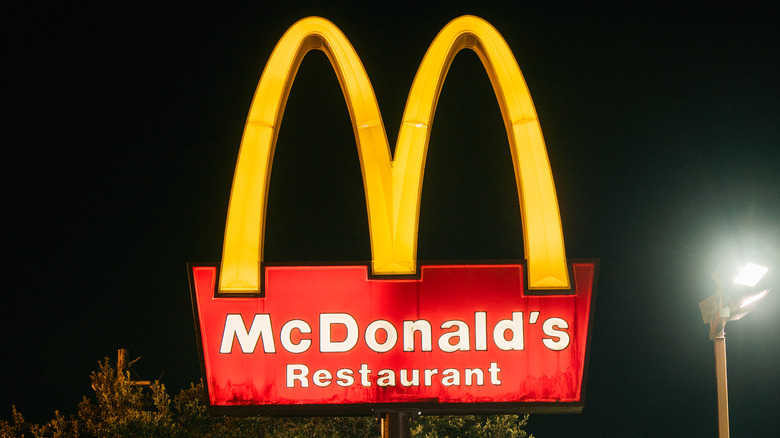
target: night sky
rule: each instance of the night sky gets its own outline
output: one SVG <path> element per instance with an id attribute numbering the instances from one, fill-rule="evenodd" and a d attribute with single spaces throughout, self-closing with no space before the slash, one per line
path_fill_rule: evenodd
<path id="1" fill-rule="evenodd" d="M 57 409 L 68 415 L 90 390 L 89 374 L 105 356 L 115 360 L 117 348 L 129 348 L 140 379 L 161 379 L 174 394 L 200 377 L 186 263 L 219 262 L 232 177 L 249 104 L 271 50 L 285 30 L 300 18 L 319 14 L 337 24 L 357 50 L 373 84 L 391 146 L 395 139 L 411 81 L 427 47 L 446 22 L 465 13 L 480 16 L 496 27 L 511 47 L 530 89 L 543 130 L 557 190 L 568 258 L 600 258 L 584 412 L 579 415 L 532 415 L 527 429 L 538 437 L 714 436 L 718 433 L 714 351 L 697 304 L 716 290 L 710 274 L 734 245 L 757 244 L 780 266 L 780 16 L 772 7 L 683 6 L 647 8 L 577 8 L 447 2 L 447 6 L 345 4 L 231 8 L 188 5 L 182 8 L 109 3 L 12 9 L 6 15 L 11 62 L 7 62 L 5 140 L 0 144 L 5 182 L 5 299 L 0 307 L 0 326 L 4 335 L 0 357 L 0 418 L 10 419 L 12 403 L 31 421 L 47 421 Z M 311 52 L 303 62 L 290 95 L 275 154 L 268 207 L 265 251 L 266 261 L 368 261 L 370 248 L 360 169 L 348 113 L 335 75 L 322 52 Z M 420 260 L 498 260 L 523 258 L 520 218 L 505 131 L 487 76 L 473 51 L 457 55 L 442 92 L 432 130 L 422 198 L 418 254 Z M 726 326 L 732 436 L 771 437 L 780 429 L 780 283 L 753 313 Z"/>

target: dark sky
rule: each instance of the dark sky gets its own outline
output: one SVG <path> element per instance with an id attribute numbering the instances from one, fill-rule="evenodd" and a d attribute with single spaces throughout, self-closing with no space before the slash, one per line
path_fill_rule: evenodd
<path id="1" fill-rule="evenodd" d="M 354 45 L 372 81 L 392 146 L 413 76 L 428 45 L 448 21 L 464 13 L 480 16 L 495 26 L 511 46 L 527 82 L 541 122 L 558 193 L 568 258 L 600 258 L 585 408 L 581 415 L 532 415 L 528 429 L 538 437 L 620 436 L 715 436 L 717 428 L 713 345 L 697 305 L 715 290 L 709 275 L 735 243 L 758 242 L 780 266 L 780 17 L 770 6 L 749 8 L 723 5 L 658 7 L 648 9 L 536 7 L 521 4 L 421 6 L 331 4 L 240 8 L 186 6 L 180 9 L 112 3 L 12 10 L 7 14 L 11 80 L 6 80 L 6 135 L 1 147 L 6 201 L 5 301 L 0 307 L 0 322 L 5 339 L 0 357 L 0 418 L 9 419 L 11 403 L 35 422 L 51 419 L 56 408 L 67 415 L 91 389 L 88 376 L 100 360 L 122 347 L 143 358 L 135 368 L 144 379 L 161 379 L 174 392 L 200 378 L 186 263 L 220 261 L 228 197 L 246 113 L 265 62 L 281 34 L 299 18 L 320 14 L 338 25 Z M 326 57 L 315 51 L 305 59 L 291 93 L 276 152 L 268 211 L 265 254 L 268 261 L 365 261 L 371 257 L 358 160 L 346 106 Z M 459 54 L 445 83 L 433 126 L 423 192 L 418 257 L 422 260 L 471 260 L 523 258 L 520 222 L 505 132 L 487 77 L 473 52 Z M 731 429 L 734 436 L 773 436 L 780 427 L 776 407 L 780 401 L 780 287 L 752 314 L 727 326 Z"/>

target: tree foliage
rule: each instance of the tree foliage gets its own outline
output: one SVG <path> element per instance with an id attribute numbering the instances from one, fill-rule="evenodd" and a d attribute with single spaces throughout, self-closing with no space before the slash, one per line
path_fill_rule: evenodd
<path id="1" fill-rule="evenodd" d="M 131 380 L 129 372 L 119 373 L 106 358 L 90 376 L 95 393 L 93 398 L 84 397 L 78 406 L 77 413 L 66 418 L 56 410 L 53 419 L 43 424 L 36 424 L 26 421 L 13 405 L 11 422 L 0 419 L 0 437 L 184 437 L 207 438 L 238 437 L 354 437 L 358 438 L 379 437 L 381 432 L 377 421 L 374 417 L 296 418 L 245 417 L 212 417 L 207 414 L 202 383 L 192 384 L 171 399 L 164 384 L 156 382 L 147 387 L 137 385 Z M 528 436 L 524 429 L 529 417 L 506 416 L 425 416 L 417 419 L 411 424 L 414 437 L 439 438 L 473 437 L 516 438 Z"/>
<path id="2" fill-rule="evenodd" d="M 415 437 L 436 438 L 477 438 L 481 437 L 500 438 L 534 438 L 523 429 L 527 423 L 529 416 L 507 415 L 480 416 L 474 415 L 467 415 L 465 416 L 431 416 L 421 417 L 411 424 L 412 433 Z"/>

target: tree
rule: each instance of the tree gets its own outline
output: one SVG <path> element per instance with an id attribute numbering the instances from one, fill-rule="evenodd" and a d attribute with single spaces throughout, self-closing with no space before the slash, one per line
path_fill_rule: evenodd
<path id="1" fill-rule="evenodd" d="M 93 400 L 86 397 L 79 403 L 77 413 L 66 418 L 56 411 L 53 419 L 44 424 L 28 423 L 13 405 L 11 422 L 0 420 L 0 437 L 182 437 L 211 438 L 234 437 L 351 437 L 364 438 L 381 436 L 377 420 L 372 417 L 298 418 L 244 417 L 211 417 L 206 412 L 205 394 L 202 383 L 192 384 L 174 397 L 170 397 L 164 384 L 155 381 L 148 388 L 134 384 L 128 371 L 119 374 L 107 358 L 99 363 L 99 369 L 90 375 L 95 394 Z M 529 416 L 521 418 L 515 415 L 502 416 L 423 416 L 412 424 L 413 436 L 431 438 L 482 437 L 505 438 L 518 438 L 528 436 L 524 429 Z"/>
<path id="2" fill-rule="evenodd" d="M 437 416 L 421 417 L 412 424 L 412 432 L 414 436 L 430 438 L 476 438 L 480 437 L 501 438 L 522 438 L 526 437 L 534 438 L 523 429 L 527 424 L 529 416 L 507 415 L 479 416 L 471 415 L 464 416 Z"/>

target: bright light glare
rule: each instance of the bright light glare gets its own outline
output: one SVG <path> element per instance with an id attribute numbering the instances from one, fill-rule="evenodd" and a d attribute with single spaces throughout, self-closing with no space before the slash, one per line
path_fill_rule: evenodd
<path id="1" fill-rule="evenodd" d="M 749 263 L 741 269 L 738 275 L 734 278 L 733 282 L 736 284 L 742 285 L 750 287 L 754 287 L 768 271 L 768 268 L 763 266 Z"/>
<path id="2" fill-rule="evenodd" d="M 740 304 L 740 308 L 746 307 L 747 306 L 759 300 L 765 296 L 769 291 L 770 290 L 765 290 L 759 293 L 748 297 L 742 300 Z"/>

